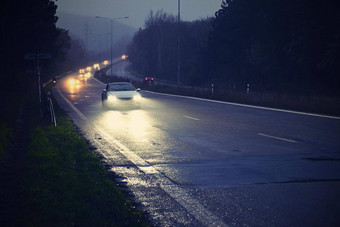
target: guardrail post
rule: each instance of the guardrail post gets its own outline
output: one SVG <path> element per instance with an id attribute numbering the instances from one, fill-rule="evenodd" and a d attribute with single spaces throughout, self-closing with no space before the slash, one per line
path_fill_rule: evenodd
<path id="1" fill-rule="evenodd" d="M 43 100 L 41 107 L 41 111 L 43 113 L 45 113 L 45 111 L 48 111 L 50 116 L 51 123 L 56 127 L 56 119 L 54 110 L 52 101 L 49 95 L 44 87 L 41 87 L 42 93 L 41 99 Z M 52 82 L 51 79 L 50 82 Z M 42 109 L 44 109 L 44 111 L 43 111 Z"/>

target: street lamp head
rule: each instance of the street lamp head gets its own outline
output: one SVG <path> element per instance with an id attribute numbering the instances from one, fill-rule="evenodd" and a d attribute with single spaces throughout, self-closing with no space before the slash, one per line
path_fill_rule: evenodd
<path id="1" fill-rule="evenodd" d="M 97 18 L 109 20 L 111 21 L 111 58 L 111 62 L 110 62 L 112 66 L 112 42 L 113 44 L 112 39 L 113 29 L 112 27 L 113 27 L 112 23 L 113 25 L 113 20 L 124 19 L 130 18 L 126 16 L 124 17 L 111 18 L 105 17 L 95 16 L 95 18 Z M 111 77 L 112 75 L 112 68 L 111 70 Z"/>
<path id="2" fill-rule="evenodd" d="M 124 17 L 111 18 L 98 16 L 95 16 L 95 18 L 103 19 L 112 20 L 110 21 L 121 19 L 128 19 L 129 17 L 128 16 Z"/>
<path id="3" fill-rule="evenodd" d="M 112 18 L 112 20 L 126 19 L 130 17 L 126 16 L 124 17 L 120 17 Z"/>

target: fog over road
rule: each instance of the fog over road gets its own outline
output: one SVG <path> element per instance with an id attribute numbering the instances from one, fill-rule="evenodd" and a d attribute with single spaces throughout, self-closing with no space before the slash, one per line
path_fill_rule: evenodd
<path id="1" fill-rule="evenodd" d="M 326 226 L 339 224 L 340 194 L 340 119 L 336 118 L 273 110 L 199 99 L 142 91 L 142 109 L 120 109 L 106 110 L 101 108 L 101 92 L 106 85 L 92 78 L 77 85 L 69 85 L 68 80 L 78 74 L 71 74 L 59 80 L 53 93 L 59 104 L 63 108 L 82 131 L 87 139 L 97 148 L 97 152 L 102 154 L 115 173 L 119 176 L 118 183 L 126 185 L 136 199 L 150 215 L 154 223 L 159 225 L 226 226 L 234 225 L 267 226 L 285 226 L 289 225 L 302 226 Z M 126 77 L 132 76 L 126 70 L 126 62 L 115 66 L 114 72 Z"/>

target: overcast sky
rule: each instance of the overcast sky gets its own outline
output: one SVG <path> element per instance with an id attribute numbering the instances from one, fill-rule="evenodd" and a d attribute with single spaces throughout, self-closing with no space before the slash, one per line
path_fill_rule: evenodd
<path id="1" fill-rule="evenodd" d="M 121 20 L 121 22 L 136 28 L 143 27 L 145 18 L 151 10 L 155 11 L 163 9 L 163 11 L 170 14 L 177 15 L 177 7 L 178 0 L 59 0 L 55 3 L 58 5 L 58 11 L 80 15 L 89 16 L 100 16 L 112 18 L 129 16 L 129 19 L 125 20 Z M 181 16 L 182 20 L 189 21 L 204 18 L 208 16 L 213 16 L 216 11 L 220 9 L 222 0 L 181 0 Z"/>

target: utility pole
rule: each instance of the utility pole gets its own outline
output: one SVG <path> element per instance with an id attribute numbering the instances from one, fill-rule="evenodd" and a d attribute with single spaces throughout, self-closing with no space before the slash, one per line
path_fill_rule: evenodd
<path id="1" fill-rule="evenodd" d="M 111 79 L 113 75 L 112 72 L 112 67 L 113 61 L 112 63 L 113 59 L 113 47 L 112 49 L 113 41 L 113 21 L 114 20 L 110 19 L 111 23 L 111 33 L 110 44 L 111 42 L 110 55 L 111 60 L 110 63 L 110 75 Z"/>
<path id="2" fill-rule="evenodd" d="M 178 26 L 177 24 L 178 28 L 178 38 L 177 36 L 178 40 L 177 39 L 178 47 L 178 57 L 177 61 L 178 60 L 177 79 L 177 84 L 179 87 L 181 79 L 180 76 L 181 76 L 180 73 L 180 61 L 181 63 L 180 58 L 180 40 L 181 42 L 180 35 L 181 35 L 180 32 L 180 0 L 178 0 Z"/>

